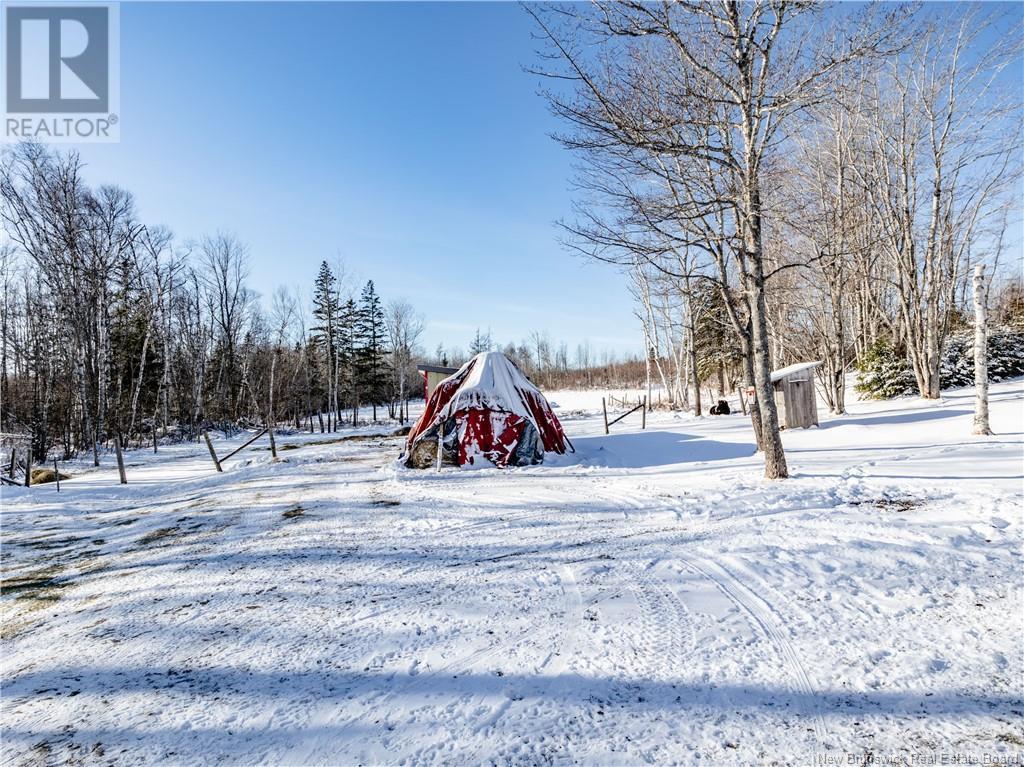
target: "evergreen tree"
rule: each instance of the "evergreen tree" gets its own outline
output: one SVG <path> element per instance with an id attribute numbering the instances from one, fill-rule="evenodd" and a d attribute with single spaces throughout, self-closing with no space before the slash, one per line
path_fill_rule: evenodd
<path id="1" fill-rule="evenodd" d="M 881 339 L 869 348 L 858 365 L 859 379 L 855 389 L 869 399 L 885 399 L 917 393 L 915 379 L 905 350 L 895 347 L 890 340 Z M 1024 374 L 1024 333 L 1004 328 L 996 328 L 987 339 L 988 381 L 997 382 Z M 974 381 L 974 365 L 971 333 L 957 333 L 948 339 L 943 349 L 940 364 L 940 379 L 942 389 L 970 386 Z"/>
<path id="2" fill-rule="evenodd" d="M 339 356 L 338 363 L 339 375 L 346 402 L 352 411 L 352 426 L 358 425 L 358 413 L 361 402 L 363 376 L 360 351 L 358 343 L 358 330 L 361 314 L 360 308 L 353 299 L 349 298 L 341 308 L 338 333 L 339 341 Z"/>
<path id="3" fill-rule="evenodd" d="M 486 334 L 482 334 L 479 328 L 477 328 L 475 336 L 470 346 L 470 354 L 474 356 L 477 354 L 491 350 L 493 343 L 491 333 L 489 329 Z"/>
<path id="4" fill-rule="evenodd" d="M 725 394 L 732 389 L 732 372 L 738 368 L 742 360 L 742 356 L 729 322 L 724 299 L 718 287 L 710 282 L 705 282 L 694 290 L 694 304 L 703 307 L 697 316 L 695 324 L 695 334 L 697 377 L 699 382 L 717 381 L 721 394 Z"/>
<path id="5" fill-rule="evenodd" d="M 858 364 L 859 379 L 855 387 L 859 393 L 870 399 L 886 399 L 909 394 L 914 391 L 915 380 L 905 353 L 897 348 L 887 339 L 880 339 L 869 347 Z"/>
<path id="6" fill-rule="evenodd" d="M 386 401 L 389 376 L 387 360 L 388 350 L 384 311 L 379 297 L 371 279 L 362 290 L 358 317 L 355 325 L 356 345 L 358 352 L 357 373 L 361 384 L 360 389 L 373 408 L 373 420 L 376 421 L 376 407 Z"/>
<path id="7" fill-rule="evenodd" d="M 325 260 L 321 266 L 314 284 L 313 307 L 313 315 L 317 324 L 312 328 L 312 340 L 320 352 L 320 359 L 323 365 L 324 377 L 327 383 L 327 408 L 329 412 L 329 428 L 332 411 L 336 423 L 339 406 L 338 368 L 340 309 L 340 299 L 336 285 L 336 278 Z"/>

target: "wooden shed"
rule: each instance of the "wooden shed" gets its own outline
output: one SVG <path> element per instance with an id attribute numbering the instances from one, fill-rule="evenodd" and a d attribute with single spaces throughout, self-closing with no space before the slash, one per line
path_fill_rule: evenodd
<path id="1" fill-rule="evenodd" d="M 454 368 L 442 366 L 426 364 L 421 364 L 417 366 L 417 371 L 423 375 L 424 381 L 424 399 L 428 402 L 432 394 L 438 383 L 457 372 L 460 368 Z"/>
<path id="2" fill-rule="evenodd" d="M 814 370 L 823 363 L 819 361 L 794 364 L 770 373 L 781 428 L 807 428 L 818 424 L 817 405 L 814 377 Z"/>

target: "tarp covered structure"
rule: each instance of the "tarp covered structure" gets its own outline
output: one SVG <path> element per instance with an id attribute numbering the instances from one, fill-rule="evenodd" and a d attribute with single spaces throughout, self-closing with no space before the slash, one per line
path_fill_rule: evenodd
<path id="1" fill-rule="evenodd" d="M 475 465 L 483 460 L 498 466 L 537 464 L 542 461 L 545 452 L 564 453 L 571 448 L 560 423 L 543 395 L 512 361 L 499 352 L 485 352 L 475 356 L 451 376 L 438 384 L 426 404 L 425 411 L 409 433 L 406 455 L 407 465 L 424 468 L 436 462 L 439 441 L 444 464 Z"/>

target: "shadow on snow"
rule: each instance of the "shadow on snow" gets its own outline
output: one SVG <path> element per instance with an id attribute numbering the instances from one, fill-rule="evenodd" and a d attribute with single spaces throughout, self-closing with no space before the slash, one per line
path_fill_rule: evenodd
<path id="1" fill-rule="evenodd" d="M 638 432 L 575 438 L 576 454 L 562 457 L 547 456 L 544 462 L 557 466 L 569 464 L 615 468 L 639 468 L 663 466 L 678 464 L 728 460 L 753 456 L 756 451 L 754 443 L 742 443 L 724 442 L 702 438 L 696 435 L 664 431 L 643 431 Z"/>

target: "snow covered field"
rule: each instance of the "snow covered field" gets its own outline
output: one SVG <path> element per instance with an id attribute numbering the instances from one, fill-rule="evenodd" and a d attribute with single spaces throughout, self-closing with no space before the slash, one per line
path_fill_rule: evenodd
<path id="1" fill-rule="evenodd" d="M 850 414 L 784 437 L 793 479 L 763 481 L 745 416 L 699 419 L 653 414 L 644 433 L 632 416 L 605 437 L 592 398 L 557 391 L 549 396 L 568 415 L 563 422 L 578 451 L 531 469 L 415 472 L 394 465 L 401 439 L 375 436 L 328 442 L 329 435 L 281 436 L 278 463 L 263 448 L 244 451 L 217 475 L 202 444 L 128 454 L 129 487 L 120 487 L 112 465 L 55 486 L 3 490 L 2 764 L 586 764 L 1019 764 L 1024 762 L 1022 511 L 1024 468 L 1024 381 L 992 386 L 993 438 L 970 438 L 971 392 L 950 392 L 940 402 L 853 403 Z"/>

